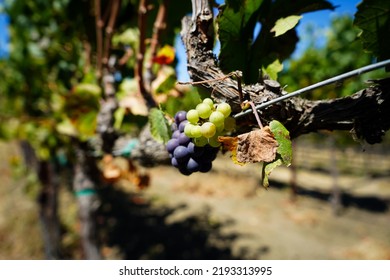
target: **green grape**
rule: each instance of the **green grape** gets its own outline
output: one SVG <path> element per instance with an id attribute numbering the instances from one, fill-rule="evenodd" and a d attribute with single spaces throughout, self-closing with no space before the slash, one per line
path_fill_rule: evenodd
<path id="1" fill-rule="evenodd" d="M 202 135 L 207 138 L 210 138 L 215 135 L 216 131 L 216 127 L 213 123 L 209 122 L 204 122 L 206 123 L 202 124 L 201 129 Z"/>
<path id="2" fill-rule="evenodd" d="M 202 126 L 197 125 L 193 125 L 191 129 L 191 134 L 193 138 L 198 138 L 202 136 L 201 127 Z"/>
<path id="3" fill-rule="evenodd" d="M 222 133 L 223 132 L 225 128 L 224 123 L 223 123 L 216 125 L 216 132 L 218 133 Z"/>
<path id="4" fill-rule="evenodd" d="M 211 146 L 216 148 L 221 146 L 221 144 L 218 140 L 218 136 L 217 134 L 212 137 L 208 139 L 208 144 Z"/>
<path id="5" fill-rule="evenodd" d="M 188 121 L 192 124 L 197 124 L 199 120 L 199 115 L 197 110 L 193 109 L 192 109 L 188 111 L 186 116 Z"/>
<path id="6" fill-rule="evenodd" d="M 196 106 L 196 109 L 198 113 L 201 118 L 205 119 L 209 118 L 210 115 L 212 111 L 209 105 L 205 103 L 201 103 Z"/>
<path id="7" fill-rule="evenodd" d="M 227 103 L 219 103 L 217 107 L 217 111 L 222 112 L 226 119 L 230 114 L 231 112 L 231 106 Z"/>
<path id="8" fill-rule="evenodd" d="M 188 122 L 185 126 L 184 130 L 184 134 L 188 137 L 192 138 L 193 137 L 192 134 L 192 130 L 194 126 L 193 124 L 189 123 Z"/>
<path id="9" fill-rule="evenodd" d="M 206 98 L 203 100 L 203 104 L 204 103 L 209 105 L 211 109 L 214 109 L 214 103 L 212 99 L 210 98 Z"/>
<path id="10" fill-rule="evenodd" d="M 223 126 L 225 118 L 225 117 L 223 113 L 219 111 L 215 111 L 213 112 L 212 112 L 209 118 L 209 121 L 213 123 L 217 126 L 221 125 L 222 124 Z"/>
<path id="11" fill-rule="evenodd" d="M 202 147 L 208 144 L 208 139 L 202 136 L 198 138 L 195 138 L 194 140 L 194 144 L 197 146 Z"/>
<path id="12" fill-rule="evenodd" d="M 234 130 L 236 125 L 236 120 L 232 117 L 227 117 L 224 121 L 224 126 L 226 131 L 230 132 Z"/>

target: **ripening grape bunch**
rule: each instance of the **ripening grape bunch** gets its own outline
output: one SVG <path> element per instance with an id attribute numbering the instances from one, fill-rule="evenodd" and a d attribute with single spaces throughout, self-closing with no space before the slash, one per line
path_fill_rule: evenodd
<path id="1" fill-rule="evenodd" d="M 235 126 L 235 119 L 230 117 L 231 109 L 230 105 L 226 103 L 215 105 L 210 98 L 206 98 L 193 109 L 188 111 L 178 111 L 174 117 L 175 121 L 172 125 L 172 136 L 166 146 L 171 158 L 171 163 L 174 167 L 178 168 L 181 173 L 188 176 L 194 172 L 208 172 L 212 167 L 212 161 L 216 158 L 220 144 L 217 137 L 233 130 Z"/>

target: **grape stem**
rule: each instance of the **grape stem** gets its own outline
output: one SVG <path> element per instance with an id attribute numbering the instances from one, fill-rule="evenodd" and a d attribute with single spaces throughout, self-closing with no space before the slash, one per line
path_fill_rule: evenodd
<path id="1" fill-rule="evenodd" d="M 253 113 L 255 116 L 257 122 L 260 128 L 263 129 L 263 126 L 257 111 L 255 105 L 252 101 L 248 101 L 244 102 L 247 103 L 251 106 Z"/>

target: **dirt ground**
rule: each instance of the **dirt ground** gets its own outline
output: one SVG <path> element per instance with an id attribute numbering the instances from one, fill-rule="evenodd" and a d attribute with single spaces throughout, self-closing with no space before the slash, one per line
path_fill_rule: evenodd
<path id="1" fill-rule="evenodd" d="M 280 167 L 271 174 L 271 186 L 267 191 L 260 186 L 260 167 L 256 165 L 236 166 L 225 156 L 221 156 L 215 161 L 213 171 L 205 174 L 194 174 L 188 177 L 181 175 L 172 167 L 162 166 L 144 170 L 151 174 L 151 186 L 145 190 L 139 192 L 130 184 L 121 184 L 113 188 L 103 188 L 100 192 L 103 201 L 98 219 L 102 231 L 101 238 L 104 244 L 101 251 L 106 259 L 301 259 L 390 259 L 390 181 L 388 177 L 340 176 L 339 187 L 343 191 L 340 215 L 334 215 L 330 202 L 330 190 L 333 182 L 328 173 L 299 170 L 297 178 L 299 194 L 295 200 L 291 200 L 291 189 L 286 185 L 291 177 L 290 169 Z M 8 164 L 17 153 L 17 149 L 1 144 L 0 154 L 8 159 L 0 165 L 2 180 L 0 184 L 0 259 L 44 259 L 36 205 L 33 198 L 26 193 L 22 183 L 12 179 L 13 174 Z M 73 195 L 67 190 L 62 190 L 60 200 L 60 211 L 66 230 L 76 232 L 79 228 Z M 74 233 L 63 236 L 68 249 L 79 245 L 79 238 Z M 69 258 L 80 258 L 78 254 Z"/>
<path id="2" fill-rule="evenodd" d="M 346 192 L 342 199 L 343 205 L 339 215 L 333 215 L 329 193 L 325 190 L 332 181 L 328 173 L 298 172 L 298 183 L 300 187 L 308 187 L 299 190 L 302 195 L 297 196 L 295 200 L 291 199 L 291 188 L 281 187 L 279 182 L 287 181 L 290 175 L 290 170 L 286 168 L 277 169 L 271 176 L 271 187 L 267 190 L 259 186 L 260 178 L 260 166 L 235 166 L 228 158 L 221 157 L 215 162 L 213 172 L 205 174 L 194 174 L 189 177 L 181 176 L 174 169 L 167 167 L 152 168 L 152 185 L 143 196 L 153 201 L 152 207 L 168 206 L 177 209 L 166 218 L 167 223 L 175 223 L 195 215 L 206 215 L 210 224 L 218 224 L 221 236 L 235 236 L 222 246 L 230 248 L 232 258 L 267 259 L 390 259 L 390 213 L 388 209 L 390 198 L 390 178 L 380 178 L 380 183 L 367 185 L 372 179 L 341 177 L 341 189 L 352 186 L 351 190 L 360 189 L 356 182 L 366 186 L 360 197 Z M 385 190 L 378 198 L 372 197 L 379 185 Z M 210 240 L 220 246 L 221 240 Z M 324 191 L 318 193 L 315 186 Z"/>

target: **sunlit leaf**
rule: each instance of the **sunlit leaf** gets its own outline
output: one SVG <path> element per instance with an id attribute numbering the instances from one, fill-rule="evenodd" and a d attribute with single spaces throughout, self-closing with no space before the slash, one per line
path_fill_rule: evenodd
<path id="1" fill-rule="evenodd" d="M 277 167 L 283 164 L 283 162 L 279 154 L 276 159 L 274 161 L 270 162 L 265 162 L 263 163 L 262 172 L 262 183 L 265 188 L 268 188 L 269 186 L 269 180 L 268 178 L 272 171 Z"/>
<path id="2" fill-rule="evenodd" d="M 164 143 L 168 142 L 170 138 L 170 129 L 167 121 L 162 111 L 156 108 L 150 109 L 149 116 L 150 130 L 152 135 L 156 141 Z"/>
<path id="3" fill-rule="evenodd" d="M 287 17 L 278 19 L 275 24 L 273 28 L 272 27 L 271 32 L 275 32 L 275 37 L 282 35 L 288 31 L 294 28 L 298 23 L 302 16 L 292 15 Z"/>
<path id="4" fill-rule="evenodd" d="M 278 76 L 278 73 L 282 71 L 283 69 L 283 65 L 284 64 L 280 63 L 279 59 L 276 59 L 275 61 L 270 64 L 266 67 L 265 68 L 263 67 L 262 69 L 264 74 L 267 74 L 271 79 L 276 80 L 277 80 Z"/>
<path id="5" fill-rule="evenodd" d="M 280 154 L 281 158 L 286 166 L 288 166 L 291 164 L 292 156 L 292 144 L 290 139 L 289 132 L 279 121 L 275 120 L 274 120 L 270 122 L 269 126 L 271 131 L 278 143 L 277 153 Z"/>
<path id="6" fill-rule="evenodd" d="M 221 143 L 222 149 L 225 153 L 227 151 L 231 152 L 231 158 L 233 162 L 234 163 L 238 165 L 243 165 L 246 163 L 240 162 L 237 159 L 237 153 L 238 137 L 231 137 L 223 136 L 219 136 L 217 140 Z"/>

